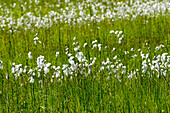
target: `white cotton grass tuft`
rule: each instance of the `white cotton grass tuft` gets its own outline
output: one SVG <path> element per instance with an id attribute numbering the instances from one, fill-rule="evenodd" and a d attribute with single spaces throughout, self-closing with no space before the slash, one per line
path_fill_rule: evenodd
<path id="1" fill-rule="evenodd" d="M 37 45 L 37 42 L 39 38 L 37 37 L 35 37 L 34 40 L 34 44 Z"/>
<path id="2" fill-rule="evenodd" d="M 76 37 L 74 37 L 73 40 L 76 40 Z"/>
<path id="3" fill-rule="evenodd" d="M 97 44 L 94 44 L 92 48 L 93 49 L 97 47 Z"/>
<path id="4" fill-rule="evenodd" d="M 114 33 L 114 30 L 111 30 L 110 33 Z"/>
<path id="5" fill-rule="evenodd" d="M 83 53 L 81 52 L 76 52 L 78 53 L 74 56 L 79 60 L 77 61 L 82 62 L 83 57 Z"/>
<path id="6" fill-rule="evenodd" d="M 119 38 L 119 39 L 118 43 L 121 44 L 122 42 L 123 36 L 124 38 L 123 31 L 116 31 L 112 30 L 109 32 L 113 34 L 113 33 L 118 36 L 116 37 Z"/>
<path id="7" fill-rule="evenodd" d="M 112 51 L 115 51 L 117 49 L 113 47 Z"/>
<path id="8" fill-rule="evenodd" d="M 34 41 L 36 41 L 40 38 L 36 37 L 35 36 Z"/>
<path id="9" fill-rule="evenodd" d="M 74 57 L 72 55 L 68 60 L 68 61 L 72 66 L 74 63 L 74 59 L 73 61 Z"/>
<path id="10" fill-rule="evenodd" d="M 46 65 L 45 64 L 44 56 L 40 55 L 37 59 L 37 62 L 38 68 L 42 68 Z"/>
<path id="11" fill-rule="evenodd" d="M 37 45 L 37 40 L 40 44 L 42 42 L 38 40 L 40 39 L 37 37 L 35 37 L 34 40 L 34 44 Z"/>
<path id="12" fill-rule="evenodd" d="M 2 66 L 3 61 L 0 60 L 0 69 L 3 69 L 3 64 Z"/>
<path id="13" fill-rule="evenodd" d="M 69 57 L 73 54 L 70 53 L 68 53 L 68 57 Z"/>
<path id="14" fill-rule="evenodd" d="M 85 42 L 83 47 L 86 47 L 87 43 L 86 44 Z"/>
<path id="15" fill-rule="evenodd" d="M 101 51 L 101 44 L 98 44 L 99 51 Z"/>
<path id="16" fill-rule="evenodd" d="M 118 34 L 119 32 L 120 31 L 115 31 L 115 34 Z"/>
<path id="17" fill-rule="evenodd" d="M 93 42 L 92 40 L 92 44 L 96 43 L 97 41 L 98 40 L 94 40 Z"/>
<path id="18" fill-rule="evenodd" d="M 117 55 L 116 54 L 113 58 L 115 61 L 117 59 Z"/>
<path id="19" fill-rule="evenodd" d="M 33 76 L 32 76 L 28 79 L 30 83 L 34 83 L 34 79 Z"/>
<path id="20" fill-rule="evenodd" d="M 78 51 L 80 47 L 79 44 L 78 46 L 74 48 L 74 51 Z"/>
<path id="21" fill-rule="evenodd" d="M 56 52 L 56 59 L 58 57 L 59 53 L 60 52 Z"/>
<path id="22" fill-rule="evenodd" d="M 49 73 L 49 68 L 48 67 L 44 67 L 44 73 L 45 75 Z"/>
<path id="23" fill-rule="evenodd" d="M 32 59 L 31 52 L 29 52 L 28 55 L 29 59 Z"/>
<path id="24" fill-rule="evenodd" d="M 119 31 L 119 35 L 123 33 L 123 31 Z"/>
<path id="25" fill-rule="evenodd" d="M 161 44 L 162 45 L 156 46 L 155 51 L 155 52 L 162 48 L 163 47 L 165 46 Z"/>
<path id="26" fill-rule="evenodd" d="M 131 51 L 134 51 L 134 48 L 131 48 Z"/>

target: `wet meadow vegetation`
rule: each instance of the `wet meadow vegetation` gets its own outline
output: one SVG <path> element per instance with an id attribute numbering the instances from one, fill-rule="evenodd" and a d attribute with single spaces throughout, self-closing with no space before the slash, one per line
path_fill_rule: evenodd
<path id="1" fill-rule="evenodd" d="M 170 2 L 167 0 L 138 0 L 134 1 L 130 0 L 95 0 L 20 0 L 1 0 L 0 3 L 0 101 L 0 113 L 17 112 L 34 112 L 38 113 L 45 112 L 60 112 L 64 113 L 71 112 L 83 113 L 92 112 L 145 113 L 152 112 L 150 113 L 170 112 L 170 92 L 169 88 L 170 74 Z"/>

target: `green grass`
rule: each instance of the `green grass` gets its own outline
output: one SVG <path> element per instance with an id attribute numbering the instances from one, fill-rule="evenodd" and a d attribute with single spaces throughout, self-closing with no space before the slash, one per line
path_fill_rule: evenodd
<path id="1" fill-rule="evenodd" d="M 168 10 L 165 11 L 166 16 L 160 13 L 159 17 L 137 16 L 133 21 L 126 19 L 118 19 L 115 17 L 116 20 L 112 21 L 109 16 L 104 16 L 105 19 L 100 22 L 87 20 L 79 23 L 76 19 L 75 24 L 71 23 L 70 25 L 57 19 L 57 24 L 53 23 L 51 27 L 48 22 L 43 27 L 37 28 L 35 22 L 31 23 L 31 28 L 26 30 L 25 29 L 29 22 L 23 20 L 23 26 L 16 28 L 16 24 L 12 25 L 12 27 L 8 27 L 9 22 L 5 21 L 7 26 L 0 27 L 0 60 L 3 61 L 3 69 L 0 69 L 0 112 L 55 112 L 84 112 L 106 112 L 145 113 L 149 112 L 154 113 L 158 113 L 163 112 L 168 113 L 170 110 L 170 92 L 169 87 L 170 71 L 169 67 L 170 63 L 168 59 L 170 52 L 170 18 Z M 70 4 L 62 2 L 60 3 L 53 1 L 46 1 L 52 5 L 60 4 L 60 8 L 45 5 L 43 0 L 37 5 L 34 2 L 30 5 L 23 5 L 27 9 L 25 10 L 20 6 L 26 2 L 20 1 L 12 1 L 8 0 L 0 12 L 3 18 L 2 20 L 11 16 L 14 20 L 23 17 L 28 19 L 32 16 L 26 16 L 26 12 L 32 12 L 37 18 L 40 14 L 42 20 L 45 15 L 49 16 L 49 12 L 54 11 L 62 15 L 61 8 L 65 9 Z M 71 65 L 68 61 L 70 57 L 65 54 L 67 46 L 69 48 L 68 52 L 74 56 L 78 53 L 73 49 L 79 45 L 80 47 L 78 52 L 82 52 L 86 58 L 88 65 L 94 61 L 89 59 L 96 57 L 96 61 L 93 65 L 82 68 L 83 63 L 81 63 L 75 56 L 74 62 L 78 64 L 76 70 L 72 71 L 74 73 L 68 75 L 64 73 L 62 68 L 64 64 L 68 64 L 69 68 Z M 44 76 L 45 72 L 43 67 L 38 78 L 37 62 L 37 58 L 42 54 L 47 63 L 51 63 L 50 71 Z M 162 62 L 160 57 L 159 65 L 162 65 L 159 70 L 152 70 L 149 63 L 156 60 L 157 56 L 164 54 L 162 53 L 167 53 L 164 63 Z M 21 68 L 24 70 L 25 65 L 29 67 L 17 77 L 18 72 L 12 73 L 13 63 L 17 64 L 22 64 Z M 119 44 L 119 39 L 116 34 L 110 32 L 111 30 L 124 32 L 120 36 L 124 35 L 121 44 Z M 86 7 L 86 9 L 84 4 L 85 15 L 94 15 L 94 10 L 90 7 Z M 53 66 L 60 66 L 60 76 L 52 78 L 56 70 L 51 68 Z M 70 19 L 80 18 L 78 7 L 78 2 L 74 2 L 73 5 L 75 7 L 77 14 Z M 101 52 L 98 47 L 93 48 L 92 41 L 97 40 L 96 44 L 101 44 Z M 143 73 L 143 65 L 145 59 L 148 67 L 147 72 Z M 101 3 L 107 6 L 111 9 L 115 6 L 106 2 Z M 38 37 L 41 43 L 34 44 L 34 37 Z M 165 46 L 155 52 L 155 47 L 162 45 L 161 44 Z M 141 55 L 141 50 L 144 55 L 149 54 L 148 57 L 143 59 Z M 17 3 L 15 8 L 11 8 L 10 4 L 15 2 Z M 166 77 L 161 73 L 161 69 L 167 72 Z M 30 83 L 30 79 L 31 75 L 34 79 L 34 83 Z M 28 54 L 30 51 L 33 59 L 29 59 Z M 108 57 L 110 62 L 104 65 L 103 61 L 106 62 Z M 136 73 L 130 78 L 131 71 Z M 29 73 L 29 69 L 34 69 L 33 73 Z M 124 68 L 117 65 L 121 64 L 127 68 Z M 9 14 L 7 14 L 5 9 L 9 9 Z M 87 47 L 83 47 L 84 43 L 87 43 Z M 56 59 L 56 52 L 60 53 Z M 104 66 L 104 71 L 100 70 L 102 66 Z M 149 22 L 144 25 L 144 20 Z M 0 5 L 4 3 L 4 1 L 0 1 Z M 98 14 L 102 14 L 98 8 Z M 73 45 L 74 42 L 78 42 L 78 44 Z M 135 51 L 130 51 L 132 47 Z M 125 51 L 130 52 L 125 55 Z M 117 59 L 112 59 L 116 56 L 117 54 Z M 111 69 L 111 65 L 116 66 Z M 117 50 L 112 51 L 113 47 Z M 136 54 L 135 58 L 131 57 Z M 90 4 L 98 4 L 93 2 Z M 115 73 L 114 69 L 118 69 Z M 82 69 L 84 73 L 80 73 Z M 71 13 L 66 11 L 66 14 Z M 73 40 L 74 36 L 77 39 Z M 106 66 L 110 67 L 108 70 Z M 50 18 L 54 19 L 55 16 Z M 42 8 L 40 11 L 40 5 Z M 105 14 L 107 9 L 105 8 Z"/>

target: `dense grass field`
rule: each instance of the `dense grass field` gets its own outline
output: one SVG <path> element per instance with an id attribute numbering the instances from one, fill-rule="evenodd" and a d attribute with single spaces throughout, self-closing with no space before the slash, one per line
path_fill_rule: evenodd
<path id="1" fill-rule="evenodd" d="M 138 1 L 116 0 L 92 0 L 17 0 L 0 0 L 0 113 L 40 113 L 44 112 L 55 113 L 66 113 L 70 112 L 75 113 L 104 113 L 108 112 L 115 113 L 166 113 L 170 112 L 170 25 L 170 2 L 167 0 L 142 0 Z"/>

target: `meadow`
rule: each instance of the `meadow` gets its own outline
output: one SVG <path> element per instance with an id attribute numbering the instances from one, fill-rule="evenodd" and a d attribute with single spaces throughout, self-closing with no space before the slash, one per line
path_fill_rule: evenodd
<path id="1" fill-rule="evenodd" d="M 56 0 L 0 0 L 0 101 L 0 113 L 40 113 L 44 112 L 55 113 L 66 113 L 70 112 L 77 113 L 86 113 L 90 112 L 103 113 L 107 112 L 116 113 L 166 113 L 170 112 L 170 88 L 169 84 L 170 80 L 170 2 L 167 0 L 138 0 L 134 1 L 128 0 Z"/>

